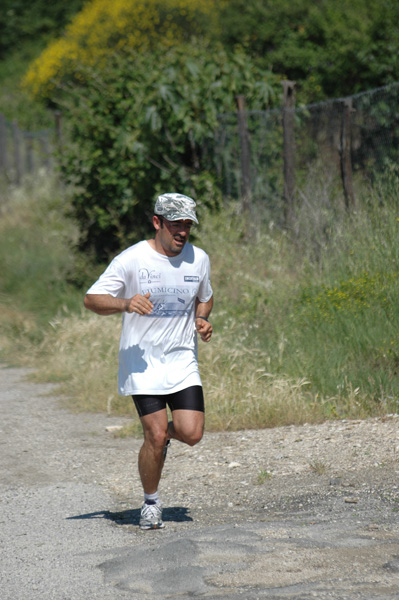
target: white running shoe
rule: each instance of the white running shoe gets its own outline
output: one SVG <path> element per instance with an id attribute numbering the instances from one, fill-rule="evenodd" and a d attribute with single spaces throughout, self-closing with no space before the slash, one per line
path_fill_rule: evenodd
<path id="1" fill-rule="evenodd" d="M 142 505 L 139 526 L 141 530 L 160 529 L 165 527 L 165 526 L 162 520 L 162 504 L 158 502 L 154 504 L 149 504 L 145 503 Z"/>

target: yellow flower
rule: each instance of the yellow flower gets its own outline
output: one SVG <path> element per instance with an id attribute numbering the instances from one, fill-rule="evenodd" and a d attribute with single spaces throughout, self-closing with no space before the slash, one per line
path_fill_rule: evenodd
<path id="1" fill-rule="evenodd" d="M 218 13 L 213 0 L 112 0 L 91 0 L 85 4 L 82 10 L 76 15 L 67 28 L 63 37 L 49 44 L 43 52 L 30 66 L 23 80 L 23 85 L 35 96 L 48 96 L 56 82 L 60 82 L 65 74 L 73 75 L 79 64 L 93 65 L 115 50 L 127 47 L 142 51 L 152 44 L 174 44 L 185 39 L 201 15 L 210 27 L 218 27 Z M 220 8 L 226 0 L 221 0 L 218 4 Z"/>

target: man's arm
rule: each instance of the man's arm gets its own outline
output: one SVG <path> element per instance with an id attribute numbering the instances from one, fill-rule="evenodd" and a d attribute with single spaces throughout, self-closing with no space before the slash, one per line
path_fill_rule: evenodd
<path id="1" fill-rule="evenodd" d="M 213 296 L 206 302 L 201 302 L 197 300 L 196 306 L 195 321 L 196 329 L 199 334 L 203 342 L 209 342 L 213 331 L 212 324 L 207 320 L 210 314 L 213 306 Z"/>
<path id="2" fill-rule="evenodd" d="M 100 315 L 106 316 L 124 312 L 130 313 L 135 312 L 141 315 L 150 314 L 153 309 L 153 305 L 149 299 L 150 297 L 150 292 L 144 295 L 137 294 L 129 299 L 116 298 L 108 294 L 86 294 L 84 301 L 84 306 L 88 309 Z"/>

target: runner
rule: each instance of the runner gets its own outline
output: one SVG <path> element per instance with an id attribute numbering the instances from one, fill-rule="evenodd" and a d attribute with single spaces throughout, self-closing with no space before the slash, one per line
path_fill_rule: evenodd
<path id="1" fill-rule="evenodd" d="M 204 251 L 188 242 L 190 231 L 194 223 L 198 224 L 194 200 L 178 193 L 168 193 L 158 197 L 154 210 L 153 223 L 155 230 L 154 238 L 135 244 L 117 256 L 85 295 L 85 307 L 101 315 L 123 313 L 122 329 L 119 352 L 119 394 L 132 396 L 143 427 L 144 441 L 139 454 L 138 467 L 144 493 L 144 502 L 141 510 L 140 529 L 163 529 L 162 510 L 158 489 L 167 448 L 172 438 L 193 446 L 202 439 L 204 424 L 204 399 L 197 358 L 197 332 L 203 342 L 209 342 L 212 334 L 212 326 L 208 320 L 213 304 L 209 258 Z M 172 421 L 168 422 L 167 405 L 172 412 Z"/>

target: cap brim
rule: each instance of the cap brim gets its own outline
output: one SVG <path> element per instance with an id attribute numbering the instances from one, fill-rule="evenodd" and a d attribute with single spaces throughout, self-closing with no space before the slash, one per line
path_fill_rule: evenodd
<path id="1" fill-rule="evenodd" d="M 191 214 L 192 215 L 187 214 L 183 215 L 181 214 L 178 216 L 174 216 L 174 218 L 170 218 L 166 215 L 163 215 L 164 217 L 170 221 L 186 220 L 190 220 L 197 224 L 198 224 L 198 220 L 196 216 Z"/>

